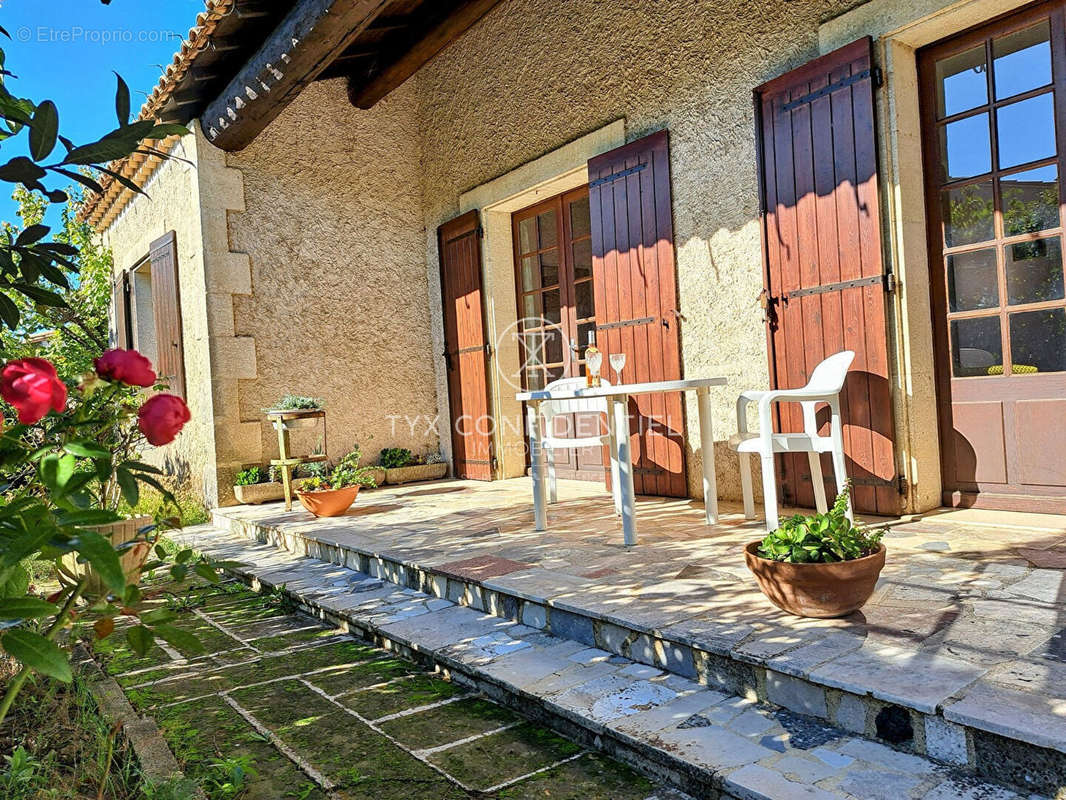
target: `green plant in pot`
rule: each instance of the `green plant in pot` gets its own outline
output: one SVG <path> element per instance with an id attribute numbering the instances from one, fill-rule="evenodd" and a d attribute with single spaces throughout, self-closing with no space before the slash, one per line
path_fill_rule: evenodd
<path id="1" fill-rule="evenodd" d="M 361 451 L 358 445 L 346 455 L 327 473 L 313 475 L 304 481 L 296 494 L 305 509 L 317 517 L 342 515 L 350 507 L 357 497 L 360 488 L 375 488 L 377 484 L 370 468 L 360 466 Z"/>
<path id="2" fill-rule="evenodd" d="M 809 516 L 795 515 L 760 540 L 748 544 L 745 551 L 746 560 L 764 594 L 779 608 L 799 616 L 823 618 L 844 616 L 858 609 L 870 598 L 885 562 L 886 549 L 881 543 L 882 533 L 856 524 L 848 517 L 850 482 L 828 512 Z"/>

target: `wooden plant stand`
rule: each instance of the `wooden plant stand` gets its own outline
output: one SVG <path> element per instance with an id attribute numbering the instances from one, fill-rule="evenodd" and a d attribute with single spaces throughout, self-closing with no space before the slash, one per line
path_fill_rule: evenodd
<path id="1" fill-rule="evenodd" d="M 327 461 L 326 444 L 325 411 L 320 409 L 316 410 L 304 410 L 300 409 L 288 410 L 270 409 L 265 412 L 278 434 L 279 458 L 270 460 L 270 465 L 279 467 L 282 477 L 286 511 L 292 510 L 292 474 L 294 469 L 303 464 Z M 298 456 L 291 455 L 290 432 L 298 421 L 321 419 L 323 453 Z"/>

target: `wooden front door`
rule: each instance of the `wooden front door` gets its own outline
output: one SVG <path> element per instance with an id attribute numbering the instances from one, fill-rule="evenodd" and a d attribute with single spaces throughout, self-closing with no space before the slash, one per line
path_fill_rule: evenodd
<path id="1" fill-rule="evenodd" d="M 1060 178 L 1066 163 L 1066 23 L 1062 1 L 1035 6 L 924 49 L 919 55 L 926 182 L 945 499 L 947 504 L 1054 511 L 1066 510 L 1066 390 L 1066 294 L 1064 288 L 1062 211 L 1064 200 Z"/>
<path id="2" fill-rule="evenodd" d="M 476 209 L 438 228 L 445 344 L 444 357 L 447 371 L 450 407 L 450 421 L 455 477 L 492 481 L 494 472 L 493 437 L 494 426 L 489 403 L 488 365 L 491 352 L 486 335 L 483 304 L 480 227 Z"/>
<path id="3" fill-rule="evenodd" d="M 593 289 L 590 220 L 588 187 L 581 187 L 514 213 L 512 217 L 523 387 L 527 392 L 564 377 L 577 377 L 585 374 L 584 356 L 589 332 L 595 330 L 595 306 Z M 578 480 L 603 481 L 605 476 L 605 454 L 602 447 L 555 451 L 554 458 L 558 477 Z M 590 437 L 602 433 L 602 414 L 575 414 L 556 417 L 554 434 L 564 437 Z"/>
<path id="4" fill-rule="evenodd" d="M 680 351 L 680 316 L 678 305 L 673 236 L 669 142 L 665 129 L 593 158 L 588 162 L 594 295 L 599 348 L 606 354 L 624 353 L 627 359 L 622 382 L 633 383 L 681 379 L 682 375 Z M 687 497 L 684 438 L 685 425 L 681 393 L 655 394 L 632 396 L 629 410 L 635 489 L 638 494 Z"/>
<path id="5" fill-rule="evenodd" d="M 902 506 L 894 452 L 894 429 L 888 354 L 886 292 L 892 288 L 891 277 L 884 273 L 881 251 L 877 161 L 870 40 L 864 39 L 817 59 L 758 88 L 756 93 L 761 119 L 765 251 L 767 256 L 766 297 L 772 379 L 777 389 L 805 386 L 814 367 L 824 358 L 845 349 L 857 353 L 841 395 L 848 477 L 852 482 L 856 509 L 879 514 L 897 514 Z M 778 457 L 779 479 L 784 502 L 809 508 L 815 504 L 808 459 L 803 454 Z M 797 404 L 781 404 L 777 423 L 782 432 L 802 431 L 802 412 Z M 829 497 L 835 493 L 830 457 L 824 456 L 823 470 Z M 823 408 L 819 420 L 828 436 L 828 410 Z"/>

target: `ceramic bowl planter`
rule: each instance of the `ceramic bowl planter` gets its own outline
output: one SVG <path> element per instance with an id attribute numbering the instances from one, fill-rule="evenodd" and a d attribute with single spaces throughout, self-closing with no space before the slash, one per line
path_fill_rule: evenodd
<path id="1" fill-rule="evenodd" d="M 317 517 L 331 517 L 343 515 L 354 502 L 361 487 L 357 485 L 336 489 L 309 491 L 302 491 L 297 493 L 298 498 L 306 510 Z"/>
<path id="2" fill-rule="evenodd" d="M 448 470 L 448 464 L 443 463 L 421 464 L 386 469 L 386 482 L 391 485 L 420 481 L 434 480 L 446 477 Z"/>
<path id="3" fill-rule="evenodd" d="M 282 482 L 268 482 L 246 485 L 234 485 L 233 490 L 237 501 L 242 504 L 257 504 L 282 500 L 284 496 L 284 488 Z M 293 491 L 298 491 L 305 478 L 298 478 L 292 480 Z"/>
<path id="4" fill-rule="evenodd" d="M 91 530 L 97 532 L 115 546 L 128 542 L 136 538 L 139 530 L 154 523 L 153 516 L 140 516 L 101 526 L 87 526 Z M 139 580 L 142 569 L 147 560 L 151 550 L 151 545 L 142 540 L 120 554 L 120 562 L 127 584 L 135 583 Z M 87 563 L 78 563 L 75 554 L 71 553 L 63 557 L 64 567 L 79 578 L 88 576 L 87 590 L 92 594 L 101 595 L 109 591 L 96 571 Z"/>
<path id="5" fill-rule="evenodd" d="M 827 563 L 787 563 L 758 556 L 761 541 L 753 541 L 745 547 L 746 564 L 754 574 L 761 590 L 772 603 L 786 612 L 804 617 L 829 618 L 845 616 L 863 606 L 873 592 L 880 573 L 885 564 L 886 550 L 883 544 L 878 544 L 878 549 L 870 555 L 852 560 Z"/>

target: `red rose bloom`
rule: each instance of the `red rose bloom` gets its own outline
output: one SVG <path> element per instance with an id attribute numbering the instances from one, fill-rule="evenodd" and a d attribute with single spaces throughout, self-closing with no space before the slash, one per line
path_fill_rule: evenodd
<path id="1" fill-rule="evenodd" d="M 131 386 L 150 387 L 154 385 L 157 377 L 148 359 L 134 349 L 113 349 L 106 352 L 94 361 L 95 368 L 99 376 L 110 381 L 120 382 Z"/>
<path id="2" fill-rule="evenodd" d="M 23 424 L 33 424 L 45 417 L 50 409 L 60 413 L 65 407 L 67 399 L 67 387 L 58 377 L 54 367 L 48 360 L 33 357 L 7 362 L 0 373 L 0 396 L 18 410 L 18 421 Z"/>
<path id="3" fill-rule="evenodd" d="M 168 444 L 173 441 L 191 416 L 188 408 L 182 398 L 169 394 L 157 394 L 148 399 L 138 411 L 138 425 L 150 444 L 157 446 Z"/>

